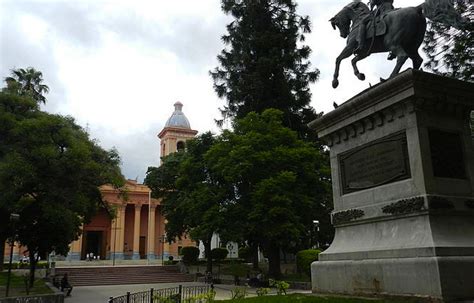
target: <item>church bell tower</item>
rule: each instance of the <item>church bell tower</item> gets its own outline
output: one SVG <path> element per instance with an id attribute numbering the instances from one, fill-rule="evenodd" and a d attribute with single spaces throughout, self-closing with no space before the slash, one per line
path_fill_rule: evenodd
<path id="1" fill-rule="evenodd" d="M 190 139 L 194 138 L 198 131 L 192 130 L 190 124 L 188 120 L 182 111 L 183 104 L 179 101 L 174 104 L 175 109 L 171 116 L 167 121 L 162 131 L 157 135 L 160 140 L 160 156 L 163 157 L 175 152 L 185 149 L 185 142 Z"/>

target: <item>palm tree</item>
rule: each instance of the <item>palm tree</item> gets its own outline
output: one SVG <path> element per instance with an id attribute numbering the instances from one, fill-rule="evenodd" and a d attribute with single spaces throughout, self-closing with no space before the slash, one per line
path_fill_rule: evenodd
<path id="1" fill-rule="evenodd" d="M 5 80 L 7 84 L 6 92 L 7 91 L 18 94 L 24 96 L 29 96 L 38 102 L 46 103 L 46 99 L 43 94 L 49 92 L 49 86 L 42 84 L 43 80 L 43 76 L 42 72 L 38 71 L 31 67 L 26 68 L 28 69 L 19 68 L 21 69 L 12 69 L 12 77 L 6 77 Z"/>

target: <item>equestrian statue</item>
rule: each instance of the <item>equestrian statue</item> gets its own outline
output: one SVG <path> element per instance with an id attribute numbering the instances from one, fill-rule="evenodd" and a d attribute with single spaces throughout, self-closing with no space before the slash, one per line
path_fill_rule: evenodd
<path id="1" fill-rule="evenodd" d="M 375 53 L 389 52 L 388 60 L 397 59 L 395 67 L 390 77 L 397 75 L 402 66 L 409 57 L 412 61 L 414 69 L 419 69 L 423 60 L 419 54 L 418 50 L 424 38 L 426 27 L 426 18 L 436 22 L 440 22 L 459 29 L 467 22 L 458 14 L 454 8 L 453 0 L 427 0 L 422 4 L 416 7 L 394 8 L 392 0 L 370 0 L 369 6 L 359 0 L 354 0 L 329 20 L 334 29 L 338 28 L 341 37 L 347 38 L 346 46 L 336 60 L 336 65 L 332 83 L 334 89 L 340 84 L 338 80 L 340 63 L 344 59 L 354 55 L 351 61 L 355 75 L 360 80 L 365 80 L 365 75 L 358 70 L 357 62 Z"/>

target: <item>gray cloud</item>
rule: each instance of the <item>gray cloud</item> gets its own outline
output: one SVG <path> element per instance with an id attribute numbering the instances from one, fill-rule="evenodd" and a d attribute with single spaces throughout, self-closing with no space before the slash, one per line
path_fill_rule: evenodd
<path id="1" fill-rule="evenodd" d="M 57 40 L 68 41 L 77 47 L 87 49 L 99 47 L 104 33 L 108 31 L 115 33 L 119 38 L 151 51 L 160 49 L 169 51 L 177 55 L 182 65 L 195 71 L 202 71 L 203 66 L 213 65 L 213 57 L 208 54 L 217 54 L 222 47 L 220 36 L 224 33 L 227 17 L 222 14 L 218 16 L 189 16 L 184 18 L 177 16 L 170 21 L 171 26 L 166 28 L 155 19 L 146 19 L 127 8 L 118 6 L 111 10 L 107 8 L 108 2 L 76 1 L 6 1 L 4 12 L 8 11 L 9 16 L 31 15 L 41 19 L 48 24 L 51 31 L 49 34 Z M 1 22 L 7 24 L 6 20 Z"/>
<path id="2" fill-rule="evenodd" d="M 127 73 L 122 66 L 133 65 L 130 58 L 124 58 L 101 69 L 95 66 L 89 55 L 100 53 L 106 39 L 112 37 L 136 52 L 137 56 L 152 58 L 160 51 L 172 53 L 177 59 L 175 80 L 183 90 L 156 85 L 156 90 L 149 96 L 150 104 L 140 103 L 144 111 L 155 111 L 158 120 L 135 132 L 123 133 L 123 128 L 132 127 L 141 116 L 138 110 L 134 112 L 137 117 L 121 118 L 122 132 L 107 126 L 109 100 L 95 100 L 94 96 L 99 95 L 106 99 L 109 91 L 92 91 L 88 86 L 87 78 L 83 80 L 79 89 L 81 98 L 88 98 L 90 102 L 79 103 L 83 109 L 80 123 L 85 124 L 92 113 L 97 113 L 99 101 L 104 115 L 101 125 L 89 125 L 91 135 L 99 140 L 105 148 L 116 147 L 121 155 L 123 172 L 126 177 L 142 180 L 148 166 L 156 166 L 159 162 L 159 141 L 156 136 L 168 116 L 172 112 L 171 103 L 183 97 L 191 124 L 201 131 L 211 127 L 213 118 L 210 106 L 214 109 L 224 104 L 224 100 L 218 100 L 210 88 L 212 84 L 207 72 L 216 66 L 216 56 L 224 46 L 220 39 L 230 19 L 218 9 L 219 0 L 202 1 L 214 10 L 196 15 L 189 11 L 183 15 L 177 9 L 174 15 L 168 16 L 165 23 L 150 12 L 151 17 L 146 18 L 137 11 L 121 6 L 117 1 L 91 0 L 0 0 L 0 77 L 6 77 L 12 68 L 32 66 L 44 72 L 45 82 L 51 89 L 45 109 L 51 112 L 57 112 L 78 117 L 77 108 L 69 108 L 70 88 L 78 89 L 76 81 L 65 83 L 60 72 L 73 74 L 75 70 L 65 70 L 63 63 L 69 60 L 68 53 L 64 54 L 64 49 L 80 53 L 70 57 L 78 58 L 84 52 L 84 70 L 101 77 L 94 77 L 95 84 L 103 78 L 105 83 L 110 76 L 141 77 Z M 348 58 L 341 67 L 340 88 L 333 91 L 331 84 L 335 58 L 342 49 L 345 43 L 331 27 L 328 20 L 351 0 L 298 0 L 298 13 L 310 16 L 313 24 L 313 32 L 307 35 L 307 44 L 314 50 L 310 58 L 313 65 L 321 70 L 321 80 L 311 86 L 313 94 L 312 105 L 318 110 L 330 111 L 333 100 L 340 104 L 372 83 L 377 84 L 380 76 L 388 77 L 395 63 L 385 61 L 386 55 L 372 56 L 360 63 L 360 70 L 366 73 L 367 81 L 361 82 L 354 77 Z M 20 25 L 25 16 L 35 17 L 45 23 L 48 31 L 40 44 L 28 37 Z M 112 107 L 134 106 L 134 101 L 115 94 Z M 396 0 L 397 5 L 406 6 L 423 0 Z M 209 85 L 208 91 L 201 89 L 197 97 L 197 89 Z M 108 84 L 108 89 L 114 89 L 114 85 Z M 95 56 L 96 61 L 103 57 Z M 58 51 L 58 45 L 64 48 Z M 163 72 L 157 69 L 157 75 Z"/>
<path id="3" fill-rule="evenodd" d="M 67 40 L 79 45 L 89 47 L 98 46 L 101 39 L 100 33 L 96 25 L 100 22 L 99 7 L 94 2 L 86 1 L 21 1 L 6 0 L 5 10 L 12 16 L 31 15 L 41 19 L 49 25 L 51 30 L 50 35 L 54 35 L 56 39 Z"/>
<path id="4" fill-rule="evenodd" d="M 19 30 L 18 17 L 14 10 L 8 12 L 0 9 L 0 75 L 2 79 L 1 87 L 4 87 L 3 78 L 10 75 L 12 69 L 20 68 L 33 67 L 43 72 L 44 82 L 51 88 L 51 92 L 47 97 L 48 101 L 45 108 L 50 111 L 57 112 L 66 94 L 64 87 L 58 76 L 58 66 L 54 54 L 54 50 L 51 43 L 46 43 L 40 46 L 24 38 L 23 33 Z"/>
<path id="5" fill-rule="evenodd" d="M 134 14 L 119 14 L 106 19 L 101 23 L 104 29 L 112 31 L 118 35 L 124 40 L 129 41 L 150 50 L 157 49 L 166 50 L 176 54 L 182 66 L 192 72 L 203 72 L 207 72 L 207 66 L 214 64 L 214 58 L 223 46 L 220 39 L 225 30 L 226 17 L 222 15 L 211 18 L 198 17 L 176 18 L 171 21 L 172 26 L 171 29 L 165 28 L 157 22 L 149 21 L 144 21 L 141 17 Z"/>
<path id="6" fill-rule="evenodd" d="M 139 182 L 143 182 L 148 166 L 159 166 L 160 148 L 159 140 L 156 135 L 162 130 L 164 122 L 156 123 L 151 125 L 146 129 L 131 133 L 118 135 L 109 129 L 90 126 L 89 131 L 92 137 L 97 139 L 102 147 L 106 149 L 116 148 L 119 152 L 122 164 L 121 163 L 122 173 L 128 178 L 133 179 L 137 178 Z"/>

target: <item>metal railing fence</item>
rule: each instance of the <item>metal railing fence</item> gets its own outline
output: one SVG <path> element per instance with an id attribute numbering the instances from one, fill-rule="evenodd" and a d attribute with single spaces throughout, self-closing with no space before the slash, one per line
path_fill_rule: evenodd
<path id="1" fill-rule="evenodd" d="M 133 293 L 127 292 L 125 295 L 117 297 L 110 297 L 107 303 L 180 303 L 193 298 L 197 296 L 209 293 L 213 289 L 213 285 L 197 286 L 184 286 L 180 285 L 177 287 L 158 289 L 156 290 L 152 288 L 150 290 L 141 292 Z"/>

